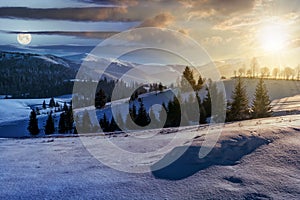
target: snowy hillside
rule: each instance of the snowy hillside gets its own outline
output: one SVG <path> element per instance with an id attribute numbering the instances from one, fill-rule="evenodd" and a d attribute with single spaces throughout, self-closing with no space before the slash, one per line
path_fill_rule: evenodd
<path id="1" fill-rule="evenodd" d="M 64 59 L 50 55 L 45 55 L 18 53 L 0 52 L 0 95 L 11 95 L 15 98 L 34 98 L 56 96 L 72 92 L 72 83 L 69 81 L 75 77 L 78 67 L 77 65 Z"/>
<path id="2" fill-rule="evenodd" d="M 100 145 L 96 145 L 98 141 L 107 139 L 105 137 L 93 136 L 81 138 L 43 138 L 22 140 L 0 139 L 0 145 L 1 149 L 0 160 L 1 177 L 0 182 L 0 199 L 40 199 L 44 198 L 53 199 L 61 198 L 68 199 L 176 199 L 228 199 L 285 199 L 296 200 L 300 198 L 300 170 L 299 115 L 271 118 L 260 120 L 250 120 L 239 123 L 233 123 L 225 125 L 221 137 L 211 153 L 203 159 L 198 159 L 198 153 L 207 129 L 198 130 L 194 128 L 179 132 L 182 137 L 188 134 L 194 137 L 193 143 L 182 157 L 165 168 L 147 173 L 138 174 L 121 172 L 104 165 L 93 157 L 82 143 L 82 138 L 101 154 L 109 154 L 111 160 L 120 164 L 113 154 L 105 149 Z M 158 146 L 163 145 L 165 141 L 170 141 L 176 133 L 170 133 L 139 140 L 133 135 L 126 136 L 110 137 L 110 141 L 124 149 L 128 149 L 132 152 L 138 152 Z M 177 153 L 178 146 L 167 155 L 155 155 L 150 158 L 144 157 L 144 162 L 130 163 L 134 165 L 147 165 L 150 169 L 160 162 Z"/>
<path id="3" fill-rule="evenodd" d="M 36 105 L 41 105 L 44 99 L 25 99 L 27 100 L 19 99 L 0 99 L 0 136 L 11 137 L 15 137 L 30 136 L 27 130 L 29 115 L 32 107 Z M 296 81 L 288 81 L 282 80 L 278 81 L 270 80 L 265 80 L 272 103 L 274 116 L 290 114 L 296 114 L 300 112 L 300 87 L 300 83 Z M 173 94 L 171 90 L 166 90 L 162 93 L 151 92 L 153 93 L 144 94 L 139 96 L 143 101 L 147 110 L 152 106 L 156 104 L 161 105 L 163 103 L 167 104 L 169 100 L 173 98 Z M 128 104 L 127 106 L 128 99 L 124 99 L 113 102 L 113 104 L 124 121 L 126 120 L 128 109 Z M 252 80 L 245 80 L 249 98 L 251 104 L 257 82 L 257 80 L 250 79 Z M 234 84 L 234 80 L 225 80 L 224 83 L 227 96 L 230 99 Z M 97 116 L 99 121 L 102 117 L 105 112 L 107 116 L 110 119 L 112 115 L 109 107 L 110 103 L 102 110 L 97 110 Z M 43 129 L 48 114 L 43 114 L 38 117 L 40 127 Z M 153 106 L 157 120 L 158 118 L 158 113 L 162 108 L 158 106 Z M 69 101 L 71 96 L 67 96 L 67 99 L 60 99 L 62 98 L 55 99 L 60 102 Z M 58 124 L 59 117 L 59 113 L 56 113 L 55 120 Z M 203 90 L 200 95 L 203 99 L 206 93 Z M 186 99 L 188 98 L 188 94 L 183 94 L 182 97 Z M 138 100 L 136 100 L 134 105 L 139 106 Z M 280 89 L 282 88 L 287 88 L 284 90 Z M 50 99 L 46 99 L 47 103 Z"/>
<path id="4" fill-rule="evenodd" d="M 27 129 L 28 125 L 29 117 L 31 110 L 38 107 L 40 110 L 40 115 L 37 116 L 40 128 L 43 129 L 48 115 L 50 111 L 55 109 L 46 108 L 45 110 L 41 109 L 43 101 L 45 100 L 48 104 L 50 100 L 49 98 L 44 98 L 46 99 L 0 99 L 0 137 L 22 137 L 30 135 Z M 69 94 L 55 99 L 58 104 L 62 106 L 64 102 L 70 102 L 71 98 Z M 58 125 L 59 116 L 60 112 L 56 112 L 53 116 L 54 116 L 55 125 Z"/>

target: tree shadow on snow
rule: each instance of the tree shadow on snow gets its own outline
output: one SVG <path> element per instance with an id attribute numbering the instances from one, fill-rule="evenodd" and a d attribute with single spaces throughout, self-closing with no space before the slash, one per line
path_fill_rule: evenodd
<path id="1" fill-rule="evenodd" d="M 152 174 L 157 178 L 161 179 L 174 180 L 180 180 L 188 177 L 202 170 L 214 165 L 234 165 L 238 161 L 245 155 L 249 154 L 262 145 L 270 143 L 266 139 L 254 136 L 247 137 L 240 135 L 238 137 L 230 140 L 226 140 L 221 142 L 219 147 L 215 146 L 211 152 L 205 157 L 200 160 L 199 155 L 200 146 L 192 146 L 188 147 L 184 153 L 178 159 L 167 166 L 160 169 L 160 167 L 165 165 L 177 155 L 182 152 L 182 148 L 187 148 L 185 147 L 177 147 L 167 154 L 159 161 L 152 166 L 151 167 Z"/>

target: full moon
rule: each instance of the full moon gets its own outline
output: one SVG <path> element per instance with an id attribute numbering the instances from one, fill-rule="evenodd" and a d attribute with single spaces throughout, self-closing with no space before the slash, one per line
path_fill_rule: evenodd
<path id="1" fill-rule="evenodd" d="M 17 39 L 19 43 L 23 45 L 27 45 L 30 44 L 30 43 L 32 39 L 31 34 L 24 33 L 20 33 L 17 35 Z"/>

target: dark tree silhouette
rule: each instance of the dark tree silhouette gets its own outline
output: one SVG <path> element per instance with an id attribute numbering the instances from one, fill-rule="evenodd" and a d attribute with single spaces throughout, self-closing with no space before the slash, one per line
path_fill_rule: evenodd
<path id="1" fill-rule="evenodd" d="M 65 112 L 62 112 L 60 115 L 59 123 L 58 132 L 61 133 L 65 133 L 67 131 L 66 124 L 66 116 Z"/>
<path id="2" fill-rule="evenodd" d="M 42 106 L 43 109 L 46 109 L 46 103 L 44 99 Z"/>
<path id="3" fill-rule="evenodd" d="M 182 91 L 186 92 L 190 90 L 188 89 L 191 88 L 195 90 L 196 88 L 196 81 L 194 79 L 193 72 L 187 65 L 183 73 L 181 80 L 181 87 Z"/>
<path id="4" fill-rule="evenodd" d="M 53 97 L 50 99 L 49 106 L 51 108 L 55 107 L 55 102 Z"/>
<path id="5" fill-rule="evenodd" d="M 96 94 L 95 99 L 95 107 L 98 108 L 103 108 L 105 106 L 106 102 L 106 96 L 104 90 L 100 89 Z"/>
<path id="6" fill-rule="evenodd" d="M 101 118 L 99 123 L 103 131 L 104 132 L 108 132 L 109 130 L 110 123 L 107 118 L 106 114 L 104 113 L 103 117 Z"/>
<path id="7" fill-rule="evenodd" d="M 33 134 L 34 136 L 39 134 L 38 121 L 36 117 L 36 114 L 34 110 L 32 110 L 30 114 L 30 118 L 28 128 L 28 130 L 32 136 Z"/>
<path id="8" fill-rule="evenodd" d="M 137 118 L 136 116 L 135 122 L 136 124 L 143 127 L 144 126 L 148 125 L 150 123 L 150 119 L 144 105 L 142 100 L 141 100 L 138 111 Z"/>
<path id="9" fill-rule="evenodd" d="M 50 112 L 50 115 L 49 113 L 48 118 L 46 122 L 45 129 L 45 134 L 53 134 L 55 131 L 54 123 L 52 115 L 52 112 Z"/>

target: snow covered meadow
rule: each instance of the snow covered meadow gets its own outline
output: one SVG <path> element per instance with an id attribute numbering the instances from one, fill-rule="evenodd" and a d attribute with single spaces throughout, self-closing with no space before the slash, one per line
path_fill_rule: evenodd
<path id="1" fill-rule="evenodd" d="M 65 138 L 41 138 L 20 140 L 16 139 L 0 139 L 0 167 L 1 171 L 0 186 L 0 199 L 7 199 L 129 199 L 267 199 L 299 199 L 300 193 L 300 169 L 299 156 L 300 148 L 299 131 L 300 115 L 292 115 L 265 119 L 250 120 L 239 123 L 226 124 L 223 128 L 222 135 L 212 152 L 205 159 L 199 159 L 198 152 L 206 129 L 198 130 L 198 127 L 192 127 L 188 130 L 182 130 L 180 134 L 192 134 L 194 138 L 193 143 L 183 156 L 166 168 L 161 170 L 138 174 L 121 172 L 104 165 L 92 156 L 83 145 L 81 139 L 77 137 Z M 86 142 L 93 144 L 98 140 L 104 140 L 108 139 L 132 151 L 139 151 L 150 146 L 162 144 L 166 140 L 170 140 L 175 133 L 157 135 L 138 146 L 132 146 L 131 140 L 137 139 L 134 134 L 128 136 L 120 135 L 116 137 L 107 136 L 103 137 L 91 136 L 85 138 Z M 145 165 L 154 166 L 176 153 L 176 148 L 168 154 L 151 157 Z M 102 153 L 110 153 L 99 146 L 97 150 Z"/>
<path id="2" fill-rule="evenodd" d="M 266 82 L 272 102 L 273 110 L 273 117 L 262 119 L 255 119 L 228 123 L 216 127 L 207 125 L 180 127 L 179 129 L 167 128 L 160 130 L 148 130 L 107 135 L 64 135 L 57 133 L 47 137 L 42 133 L 37 138 L 17 139 L 4 138 L 0 139 L 0 199 L 146 199 L 296 199 L 300 199 L 300 142 L 299 138 L 300 124 L 300 99 L 298 82 L 292 81 L 281 81 L 274 84 L 271 80 Z M 0 99 L 0 137 L 20 137 L 29 136 L 27 130 L 29 115 L 32 107 L 41 107 L 44 99 Z M 199 158 L 199 152 L 202 147 L 206 148 L 206 144 L 208 130 L 213 137 L 215 132 L 221 131 L 221 135 L 208 155 L 203 158 Z M 161 93 L 146 94 L 142 96 L 146 109 L 154 102 L 160 105 L 171 91 L 167 90 Z M 106 140 L 131 153 L 134 156 L 123 157 L 105 146 Z M 170 143 L 176 137 L 181 138 L 183 142 L 166 153 L 155 151 Z M 44 127 L 48 112 L 52 109 L 41 110 L 38 118 L 39 126 Z M 255 80 L 248 80 L 247 87 L 248 94 L 250 99 L 256 85 Z M 233 81 L 226 80 L 224 84 L 228 97 L 233 87 Z M 54 99 L 60 104 L 70 101 L 70 95 Z M 127 173 L 123 171 L 133 171 L 139 167 L 147 171 L 143 173 Z M 55 112 L 54 122 L 57 126 L 60 112 Z M 113 103 L 122 107 L 127 98 Z M 174 162 L 162 168 L 158 167 L 175 158 Z M 106 109 L 97 110 L 97 115 L 102 116 Z M 118 166 L 126 167 L 121 171 L 117 170 Z M 47 103 L 51 99 L 45 99 Z M 288 88 L 283 91 L 281 88 Z M 151 154 L 142 154 L 146 152 Z"/>

